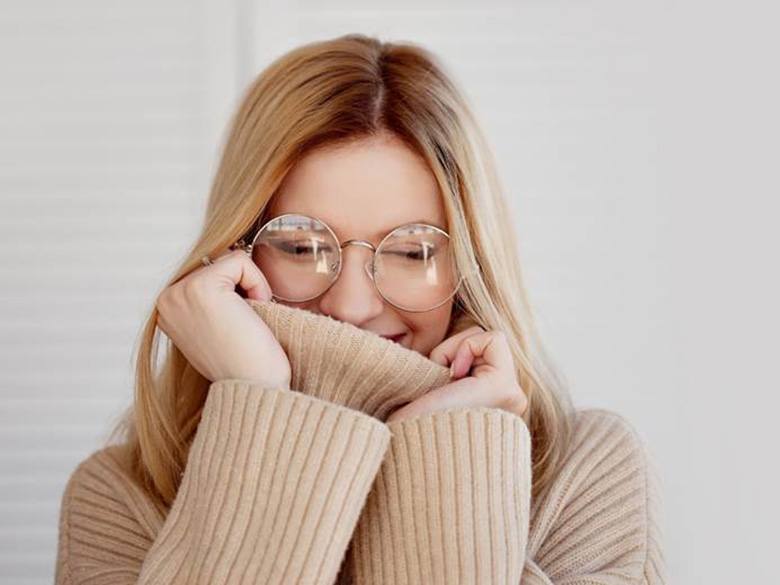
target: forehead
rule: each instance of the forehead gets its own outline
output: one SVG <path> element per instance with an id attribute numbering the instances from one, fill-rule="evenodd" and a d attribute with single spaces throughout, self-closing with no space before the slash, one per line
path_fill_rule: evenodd
<path id="1" fill-rule="evenodd" d="M 340 239 L 359 238 L 377 241 L 394 227 L 411 222 L 429 223 L 446 230 L 446 217 L 439 188 L 434 176 L 423 159 L 396 137 L 381 136 L 336 147 L 326 147 L 310 152 L 297 163 L 286 177 L 269 208 L 268 217 L 294 212 L 314 216 L 326 222 Z"/>

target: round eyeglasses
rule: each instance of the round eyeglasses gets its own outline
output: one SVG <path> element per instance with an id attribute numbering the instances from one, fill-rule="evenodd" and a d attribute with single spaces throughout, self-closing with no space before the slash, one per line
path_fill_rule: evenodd
<path id="1" fill-rule="evenodd" d="M 351 243 L 372 249 L 372 259 L 364 264 L 364 269 L 383 299 L 397 308 L 409 312 L 426 312 L 441 306 L 457 292 L 466 275 L 457 272 L 452 256 L 449 235 L 443 229 L 424 223 L 410 223 L 396 227 L 385 236 L 376 247 L 366 240 L 353 239 L 340 243 L 332 229 L 323 221 L 315 217 L 296 213 L 287 213 L 266 221 L 247 245 L 242 238 L 230 248 L 242 247 L 268 279 L 274 298 L 295 303 L 311 300 L 325 293 L 340 276 L 342 265 L 342 249 Z"/>

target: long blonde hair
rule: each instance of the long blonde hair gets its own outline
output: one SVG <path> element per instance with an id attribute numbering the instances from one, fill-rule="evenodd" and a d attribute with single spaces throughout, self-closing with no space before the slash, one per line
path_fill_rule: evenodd
<path id="1" fill-rule="evenodd" d="M 415 44 L 384 42 L 358 33 L 302 45 L 274 60 L 249 86 L 233 117 L 211 189 L 202 232 L 167 287 L 199 267 L 202 255 L 219 253 L 242 236 L 260 216 L 292 165 L 311 149 L 393 132 L 426 160 L 436 178 L 443 197 L 456 264 L 465 268 L 476 262 L 482 270 L 465 278 L 447 335 L 475 323 L 487 329 L 501 329 L 508 334 L 520 384 L 530 401 L 525 418 L 532 435 L 533 496 L 540 494 L 553 479 L 571 437 L 573 411 L 568 394 L 543 351 L 523 282 L 511 216 L 494 169 L 493 156 L 467 102 L 435 55 Z M 160 360 L 157 309 L 153 307 L 137 344 L 134 402 L 108 437 L 122 436 L 128 466 L 135 478 L 155 500 L 169 507 L 175 498 L 210 384 L 166 337 L 167 352 Z"/>

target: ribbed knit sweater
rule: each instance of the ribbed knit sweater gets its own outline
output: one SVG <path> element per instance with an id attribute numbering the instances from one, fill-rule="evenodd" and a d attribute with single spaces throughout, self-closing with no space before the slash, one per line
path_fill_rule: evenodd
<path id="1" fill-rule="evenodd" d="M 601 409 L 577 410 L 574 437 L 556 480 L 537 498 L 531 499 L 531 437 L 524 419 L 501 409 L 459 407 L 385 424 L 389 411 L 449 381 L 449 370 L 417 352 L 344 322 L 280 304 L 248 301 L 274 333 L 291 361 L 291 388 L 272 388 L 251 380 L 225 379 L 212 382 L 175 500 L 169 509 L 160 506 L 135 482 L 123 464 L 122 445 L 104 446 L 81 461 L 69 478 L 61 499 L 56 584 L 334 584 L 375 585 L 436 584 L 513 585 L 658 584 L 666 582 L 662 549 L 660 477 L 639 436 L 622 415 Z"/>

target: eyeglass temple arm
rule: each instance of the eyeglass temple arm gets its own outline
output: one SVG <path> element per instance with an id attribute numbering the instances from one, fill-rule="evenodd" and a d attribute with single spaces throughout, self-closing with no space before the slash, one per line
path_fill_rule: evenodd
<path id="1" fill-rule="evenodd" d="M 231 250 L 239 249 L 243 249 L 247 254 L 251 252 L 251 244 L 247 242 L 252 242 L 256 233 L 257 229 L 257 224 L 255 223 L 248 231 L 235 242 L 229 246 Z"/>
<path id="2" fill-rule="evenodd" d="M 249 253 L 249 245 L 245 243 L 245 239 L 241 238 L 229 246 L 230 250 L 242 249 L 244 252 Z"/>

